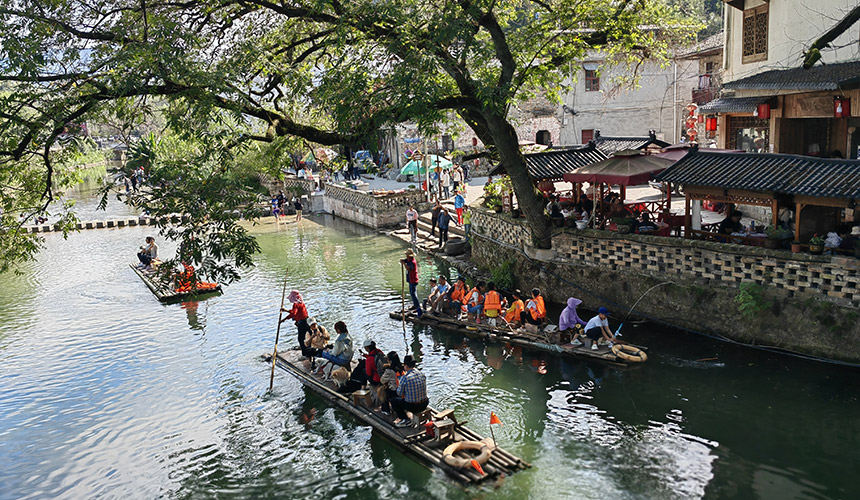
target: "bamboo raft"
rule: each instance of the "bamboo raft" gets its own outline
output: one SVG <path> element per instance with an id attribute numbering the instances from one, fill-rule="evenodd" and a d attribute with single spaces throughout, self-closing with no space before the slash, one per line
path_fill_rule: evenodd
<path id="1" fill-rule="evenodd" d="M 179 292 L 162 283 L 155 280 L 144 270 L 139 268 L 133 264 L 129 264 L 134 271 L 143 281 L 160 302 L 174 302 L 184 300 L 190 298 L 200 299 L 215 295 L 220 294 L 222 290 L 220 285 L 213 289 L 207 289 L 202 291 L 194 290 Z"/>
<path id="2" fill-rule="evenodd" d="M 406 311 L 405 320 L 413 323 L 435 327 L 462 334 L 469 337 L 484 339 L 494 342 L 503 342 L 533 350 L 598 362 L 620 367 L 628 367 L 639 363 L 629 361 L 617 356 L 607 345 L 600 345 L 597 351 L 583 346 L 560 345 L 551 343 L 541 333 L 531 334 L 521 330 L 512 330 L 508 328 L 491 327 L 485 324 L 478 324 L 459 320 L 450 316 L 424 314 L 419 318 L 414 312 Z M 393 319 L 401 321 L 401 310 L 395 310 L 388 315 Z M 648 347 L 634 345 L 640 350 L 647 353 Z"/>
<path id="3" fill-rule="evenodd" d="M 393 416 L 384 415 L 380 409 L 369 402 L 370 395 L 368 391 L 357 391 L 348 396 L 337 392 L 334 383 L 310 372 L 308 361 L 299 361 L 301 354 L 297 349 L 277 353 L 276 365 L 295 376 L 308 388 L 327 401 L 348 412 L 361 421 L 372 427 L 377 433 L 390 441 L 403 451 L 424 465 L 440 469 L 454 479 L 466 485 L 484 483 L 532 466 L 501 448 L 494 448 L 489 459 L 482 467 L 485 476 L 472 467 L 455 468 L 444 461 L 443 452 L 448 445 L 462 441 L 481 441 L 483 437 L 464 426 L 465 422 L 457 422 L 452 409 L 440 413 L 428 406 L 430 417 L 435 423 L 449 428 L 452 435 L 446 435 L 440 440 L 433 435 L 428 435 L 423 426 L 399 428 L 392 424 Z"/>

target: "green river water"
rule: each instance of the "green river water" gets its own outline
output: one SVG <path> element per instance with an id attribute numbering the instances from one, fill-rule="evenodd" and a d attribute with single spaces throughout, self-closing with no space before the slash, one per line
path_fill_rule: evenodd
<path id="1" fill-rule="evenodd" d="M 241 281 L 227 287 L 224 294 L 198 303 L 161 305 L 127 265 L 151 227 L 84 231 L 67 239 L 47 233 L 47 249 L 20 274 L 0 277 L 0 498 L 271 498 L 734 499 L 857 499 L 856 481 L 860 466 L 859 371 L 712 342 L 706 338 L 647 326 L 625 327 L 627 339 L 651 346 L 651 360 L 635 369 L 621 370 L 468 340 L 444 331 L 408 326 L 405 338 L 400 324 L 386 315 L 400 304 L 402 244 L 344 221 L 314 216 L 310 222 L 259 235 L 263 252 Z M 427 377 L 432 405 L 457 409 L 458 418 L 480 433 L 489 435 L 489 414 L 493 410 L 505 424 L 495 430 L 498 443 L 533 464 L 533 468 L 482 488 L 464 489 L 438 472 L 422 467 L 345 412 L 333 409 L 284 371 L 276 374 L 274 392 L 268 394 L 268 367 L 259 357 L 271 349 L 285 272 L 290 287 L 302 290 L 312 315 L 329 328 L 336 320 L 345 320 L 358 343 L 371 336 L 384 350 L 413 351 Z M 422 282 L 440 270 L 431 259 L 421 259 Z M 288 326 L 282 348 L 294 343 L 295 332 Z"/>

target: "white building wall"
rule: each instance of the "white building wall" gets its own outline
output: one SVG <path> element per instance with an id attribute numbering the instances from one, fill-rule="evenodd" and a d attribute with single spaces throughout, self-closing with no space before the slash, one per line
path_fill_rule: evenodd
<path id="1" fill-rule="evenodd" d="M 795 68 L 802 65 L 804 52 L 811 43 L 832 27 L 857 5 L 857 0 L 775 0 L 768 2 L 761 0 L 746 0 L 745 10 L 768 4 L 768 35 L 767 60 L 743 64 L 742 30 L 744 13 L 740 10 L 726 5 L 724 22 L 726 37 L 723 83 L 747 77 L 767 70 Z M 860 48 L 858 44 L 860 25 L 855 24 L 833 42 L 832 47 L 822 50 L 822 61 L 826 64 L 860 59 Z"/>
<path id="2" fill-rule="evenodd" d="M 561 119 L 561 145 L 581 144 L 582 130 L 600 130 L 603 136 L 646 136 L 649 130 L 655 130 L 659 138 L 672 143 L 680 141 L 685 109 L 691 98 L 691 91 L 698 83 L 698 64 L 694 61 L 679 59 L 664 66 L 654 63 L 644 63 L 639 71 L 639 82 L 634 88 L 629 85 L 620 87 L 612 81 L 625 69 L 600 66 L 600 91 L 585 91 L 585 70 L 580 67 L 566 80 L 570 90 L 563 96 L 563 103 L 568 109 L 563 111 Z"/>

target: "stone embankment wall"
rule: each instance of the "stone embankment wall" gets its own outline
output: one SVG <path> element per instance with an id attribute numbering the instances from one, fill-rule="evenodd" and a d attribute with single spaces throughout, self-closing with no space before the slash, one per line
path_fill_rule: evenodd
<path id="1" fill-rule="evenodd" d="M 766 345 L 836 359 L 860 362 L 860 259 L 835 256 L 816 256 L 747 246 L 633 234 L 625 235 L 604 231 L 563 229 L 554 234 L 552 251 L 533 250 L 527 224 L 524 219 L 515 219 L 476 208 L 472 217 L 474 239 L 472 260 L 489 269 L 508 259 L 516 263 L 518 287 L 528 289 L 536 286 L 547 292 L 549 300 L 562 303 L 570 296 L 578 296 L 590 310 L 606 304 L 614 308 L 619 318 L 641 297 L 635 312 L 680 327 L 723 336 L 747 343 Z M 739 298 L 742 283 L 753 283 L 752 298 Z M 751 307 L 756 312 L 743 314 L 741 305 Z"/>
<path id="2" fill-rule="evenodd" d="M 416 207 L 424 201 L 424 193 L 419 190 L 410 190 L 402 192 L 379 195 L 334 185 L 327 185 L 325 192 L 325 202 L 326 210 L 332 214 L 375 229 L 396 226 L 405 220 L 405 212 L 410 204 L 415 204 Z"/>

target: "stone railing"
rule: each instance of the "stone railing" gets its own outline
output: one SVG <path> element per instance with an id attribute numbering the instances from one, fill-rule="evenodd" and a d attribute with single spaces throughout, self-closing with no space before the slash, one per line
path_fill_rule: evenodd
<path id="1" fill-rule="evenodd" d="M 297 194 L 309 195 L 315 192 L 317 184 L 314 180 L 295 178 L 290 177 L 283 180 L 283 189 L 287 192 L 293 191 Z"/>
<path id="2" fill-rule="evenodd" d="M 833 256 L 820 256 L 734 244 L 635 234 L 620 234 L 610 231 L 563 229 L 553 235 L 553 248 L 547 260 L 555 263 L 594 267 L 608 267 L 623 272 L 632 272 L 667 279 L 718 281 L 722 284 L 733 285 L 749 282 L 793 292 L 811 292 L 825 300 L 842 305 L 860 307 L 860 260 L 853 257 Z M 479 207 L 473 209 L 472 232 L 533 255 L 530 233 L 525 219 L 512 219 L 507 215 L 495 214 Z"/>
<path id="3" fill-rule="evenodd" d="M 419 190 L 411 190 L 382 194 L 375 194 L 335 185 L 327 185 L 325 192 L 325 202 L 328 211 L 337 216 L 374 228 L 393 227 L 405 220 L 405 212 L 410 204 L 418 205 L 424 201 L 424 193 Z"/>

